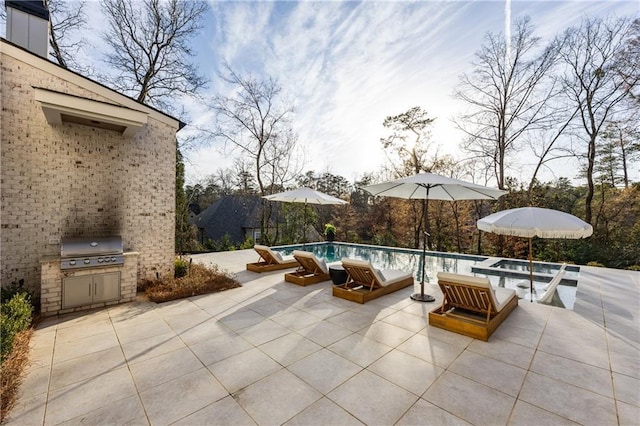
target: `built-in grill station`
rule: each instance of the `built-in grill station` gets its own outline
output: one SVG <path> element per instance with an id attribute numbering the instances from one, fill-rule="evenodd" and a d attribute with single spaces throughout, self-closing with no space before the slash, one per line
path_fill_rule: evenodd
<path id="1" fill-rule="evenodd" d="M 123 239 L 119 236 L 109 236 L 95 237 L 63 237 L 60 242 L 60 256 L 49 256 L 41 261 L 42 267 L 42 292 L 41 308 L 43 315 L 71 312 L 134 300 L 136 296 L 138 252 L 124 252 Z"/>
<path id="2" fill-rule="evenodd" d="M 62 270 L 85 268 L 91 268 L 124 264 L 123 247 L 122 237 L 117 236 L 109 237 L 66 237 L 61 240 L 61 262 L 60 266 Z"/>

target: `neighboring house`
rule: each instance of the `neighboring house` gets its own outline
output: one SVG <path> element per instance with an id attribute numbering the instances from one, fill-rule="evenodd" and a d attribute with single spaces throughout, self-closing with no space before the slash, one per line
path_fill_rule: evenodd
<path id="1" fill-rule="evenodd" d="M 226 196 L 213 203 L 189 222 L 198 228 L 198 241 L 204 244 L 207 240 L 220 241 L 226 234 L 234 245 L 240 245 L 248 236 L 255 242 L 260 241 L 260 221 L 263 199 L 257 196 Z M 273 236 L 276 231 L 276 222 L 280 222 L 281 227 L 283 222 L 281 209 L 282 203 L 271 203 L 272 212 L 268 232 Z M 305 236 L 306 242 L 323 241 L 323 237 L 318 233 L 312 225 L 308 224 Z M 302 241 L 303 230 L 301 226 L 297 233 L 297 241 Z"/>
<path id="2" fill-rule="evenodd" d="M 247 236 L 258 242 L 260 236 L 260 220 L 262 199 L 257 196 L 225 196 L 212 204 L 192 219 L 190 222 L 198 228 L 198 239 L 200 243 L 204 243 L 208 240 L 219 241 L 227 234 L 231 242 L 237 245 L 245 241 Z"/>
<path id="3" fill-rule="evenodd" d="M 0 38 L 1 88 L 1 182 L 0 229 L 1 283 L 3 287 L 22 280 L 25 286 L 41 297 L 41 312 L 45 315 L 134 300 L 137 281 L 172 273 L 175 250 L 175 185 L 176 133 L 183 125 L 179 120 L 121 94 L 95 81 L 61 67 L 47 60 L 48 12 L 41 2 L 6 1 L 7 15 L 7 40 Z M 64 271 L 60 267 L 61 239 L 81 237 L 120 236 L 123 243 L 124 266 Z M 67 301 L 71 287 L 63 289 L 63 283 L 77 282 L 103 272 L 120 277 L 122 287 L 104 303 Z"/>

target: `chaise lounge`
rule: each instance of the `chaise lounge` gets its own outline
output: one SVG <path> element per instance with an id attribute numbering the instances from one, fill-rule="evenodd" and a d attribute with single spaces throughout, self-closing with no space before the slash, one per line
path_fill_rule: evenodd
<path id="1" fill-rule="evenodd" d="M 300 265 L 297 271 L 288 273 L 285 274 L 285 281 L 293 283 L 301 286 L 305 286 L 325 281 L 330 279 L 329 271 L 325 261 L 317 258 L 313 253 L 302 251 L 294 251 L 293 254 L 294 258 Z"/>
<path id="2" fill-rule="evenodd" d="M 260 257 L 259 261 L 253 263 L 249 263 L 245 266 L 247 270 L 259 273 L 292 268 L 299 266 L 298 262 L 294 259 L 284 259 L 279 253 L 272 251 L 269 247 L 261 245 L 255 245 L 254 250 L 258 253 Z"/>
<path id="3" fill-rule="evenodd" d="M 489 279 L 443 272 L 439 272 L 437 276 L 439 285 L 443 295 L 442 305 L 429 313 L 429 325 L 486 341 L 497 328 L 518 305 L 518 298 L 514 290 L 501 288 L 492 288 Z"/>
<path id="4" fill-rule="evenodd" d="M 374 268 L 372 264 L 368 261 L 349 259 L 342 259 L 342 265 L 347 273 L 347 282 L 333 287 L 333 296 L 360 303 L 362 304 L 374 299 L 396 291 L 414 284 L 414 280 L 412 274 L 403 271 L 390 269 L 380 271 Z"/>

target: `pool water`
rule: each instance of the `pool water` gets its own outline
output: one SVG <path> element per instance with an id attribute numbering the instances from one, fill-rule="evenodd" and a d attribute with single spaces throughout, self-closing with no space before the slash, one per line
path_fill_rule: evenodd
<path id="1" fill-rule="evenodd" d="M 356 244 L 338 243 L 314 243 L 303 246 L 297 245 L 275 247 L 271 248 L 283 255 L 291 255 L 294 250 L 302 250 L 314 253 L 318 258 L 322 258 L 328 263 L 338 262 L 345 258 L 368 260 L 377 268 L 384 269 L 398 269 L 412 272 L 417 281 L 421 282 L 422 260 L 422 250 L 417 250 Z M 473 267 L 488 259 L 489 257 L 427 251 L 425 258 L 425 283 L 437 284 L 437 273 L 441 271 L 488 278 L 493 286 L 514 289 L 520 298 L 526 300 L 530 299 L 528 268 L 521 270 L 516 268 L 505 270 L 494 268 L 480 272 L 472 271 Z M 556 304 L 572 310 L 575 299 L 576 285 L 561 285 L 557 286 L 561 302 Z M 550 277 L 544 277 L 534 276 L 534 294 L 541 295 Z M 560 265 L 552 264 L 552 268 L 559 269 Z M 537 265 L 534 261 L 534 272 Z M 546 271 L 551 272 L 548 266 Z"/>

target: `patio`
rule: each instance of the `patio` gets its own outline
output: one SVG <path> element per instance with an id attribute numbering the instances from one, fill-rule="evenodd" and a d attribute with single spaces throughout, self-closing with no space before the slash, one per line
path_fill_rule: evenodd
<path id="1" fill-rule="evenodd" d="M 139 301 L 86 313 L 47 319 L 38 326 L 32 341 L 32 363 L 8 423 L 17 425 L 96 424 L 200 424 L 402 425 L 415 424 L 536 425 L 544 424 L 635 425 L 640 415 L 640 273 L 600 268 L 582 267 L 574 311 L 570 311 L 522 301 L 487 343 L 427 326 L 427 314 L 442 298 L 435 285 L 424 290 L 437 297 L 435 303 L 422 304 L 409 299 L 419 284 L 361 305 L 332 297 L 330 281 L 303 288 L 284 282 L 282 271 L 260 274 L 244 271 L 245 264 L 256 259 L 253 249 L 193 256 L 196 261 L 213 262 L 236 274 L 243 288 L 162 304 Z"/>

